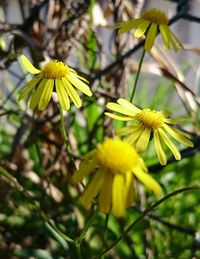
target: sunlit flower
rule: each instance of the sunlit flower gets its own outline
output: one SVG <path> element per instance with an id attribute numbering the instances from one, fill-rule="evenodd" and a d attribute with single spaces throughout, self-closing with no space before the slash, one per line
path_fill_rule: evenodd
<path id="1" fill-rule="evenodd" d="M 105 213 L 109 213 L 111 210 L 115 216 L 120 217 L 124 215 L 126 208 L 130 206 L 133 203 L 135 195 L 135 189 L 134 187 L 135 177 L 155 193 L 156 197 L 160 199 L 161 193 L 161 187 L 148 173 L 142 158 L 138 154 L 133 146 L 126 142 L 118 139 L 106 139 L 102 144 L 98 145 L 96 149 L 86 154 L 80 164 L 79 168 L 74 174 L 73 178 L 75 183 L 82 181 L 85 176 L 94 173 L 91 180 L 87 186 L 81 197 L 81 202 L 83 206 L 87 208 L 91 204 L 93 199 L 98 195 L 98 200 L 99 210 Z"/>
<path id="2" fill-rule="evenodd" d="M 169 20 L 164 12 L 158 9 L 154 8 L 144 12 L 140 18 L 134 19 L 116 24 L 115 27 L 118 31 L 120 33 L 124 33 L 129 31 L 134 28 L 136 28 L 134 35 L 138 38 L 145 36 L 146 38 L 145 43 L 145 47 L 144 45 L 145 50 L 150 51 L 154 43 L 158 28 L 161 34 L 165 49 L 169 49 L 171 46 L 176 52 L 179 48 L 183 48 L 183 46 L 181 42 L 180 41 L 170 29 L 168 25 Z"/>
<path id="3" fill-rule="evenodd" d="M 187 146 L 193 147 L 193 143 L 189 139 L 190 135 L 182 131 L 172 127 L 171 125 L 178 123 L 180 119 L 168 118 L 162 111 L 158 111 L 147 109 L 140 109 L 128 101 L 121 98 L 117 100 L 117 103 L 113 103 L 111 102 L 107 104 L 107 108 L 122 115 L 115 114 L 107 112 L 105 114 L 111 118 L 123 121 L 130 121 L 134 122 L 130 125 L 117 130 L 116 134 L 120 136 L 127 136 L 126 141 L 130 143 L 135 145 L 137 151 L 142 152 L 146 150 L 148 146 L 151 134 L 153 133 L 154 142 L 154 146 L 159 160 L 162 166 L 167 163 L 167 158 L 163 150 L 162 146 L 162 142 L 164 142 L 172 152 L 176 160 L 180 160 L 181 158 L 180 152 L 178 150 L 166 133 L 167 133 L 173 138 L 177 141 Z"/>
<path id="4" fill-rule="evenodd" d="M 55 60 L 49 62 L 40 70 L 34 67 L 26 57 L 23 54 L 20 58 L 23 65 L 29 73 L 37 75 L 33 79 L 23 86 L 18 100 L 20 101 L 34 89 L 35 89 L 31 97 L 30 104 L 30 109 L 35 109 L 37 106 L 39 110 L 44 110 L 47 106 L 49 102 L 52 95 L 53 90 L 56 90 L 59 102 L 62 108 L 66 110 L 70 109 L 70 104 L 69 97 L 78 109 L 80 106 L 81 108 L 82 102 L 78 94 L 74 88 L 75 87 L 86 95 L 91 96 L 92 93 L 87 85 L 88 81 L 84 78 L 80 76 L 72 69 L 62 62 Z"/>

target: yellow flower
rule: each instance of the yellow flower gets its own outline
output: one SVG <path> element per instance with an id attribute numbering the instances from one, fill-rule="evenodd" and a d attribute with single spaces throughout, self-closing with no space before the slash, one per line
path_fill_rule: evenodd
<path id="1" fill-rule="evenodd" d="M 86 208 L 91 204 L 93 199 L 98 195 L 98 200 L 99 210 L 104 213 L 108 213 L 112 209 L 113 214 L 118 217 L 122 217 L 125 213 L 126 208 L 133 204 L 135 193 L 134 185 L 135 177 L 155 193 L 158 199 L 161 195 L 161 187 L 148 173 L 142 158 L 138 155 L 134 147 L 124 141 L 117 139 L 107 139 L 95 149 L 84 156 L 79 168 L 75 173 L 73 177 L 74 182 L 79 182 L 83 180 L 84 176 L 94 173 L 93 177 L 83 193 L 81 197 L 81 203 Z"/>
<path id="2" fill-rule="evenodd" d="M 155 39 L 158 30 L 159 28 L 164 44 L 164 48 L 169 49 L 171 45 L 175 52 L 176 51 L 180 48 L 184 48 L 181 42 L 180 41 L 170 29 L 168 25 L 169 20 L 164 12 L 158 9 L 154 8 L 144 12 L 140 18 L 134 19 L 116 24 L 114 28 L 119 29 L 119 33 L 122 33 L 127 32 L 134 28 L 137 28 L 134 33 L 135 37 L 139 38 L 143 36 L 147 37 L 146 38 L 145 43 L 145 47 L 144 45 L 145 50 L 150 51 L 154 43 Z"/>
<path id="3" fill-rule="evenodd" d="M 142 152 L 146 150 L 148 146 L 150 138 L 151 133 L 153 132 L 154 142 L 154 146 L 159 160 L 162 166 L 167 163 L 167 158 L 163 150 L 161 143 L 164 142 L 172 152 L 176 160 L 180 160 L 181 158 L 180 152 L 178 150 L 166 133 L 167 133 L 173 138 L 177 141 L 187 146 L 193 147 L 193 143 L 189 139 L 190 135 L 182 131 L 177 129 L 170 126 L 171 125 L 178 123 L 179 119 L 169 118 L 165 116 L 164 112 L 147 109 L 140 109 L 128 101 L 121 98 L 117 100 L 117 103 L 113 103 L 111 102 L 107 104 L 107 108 L 122 115 L 115 114 L 107 112 L 105 114 L 111 118 L 123 121 L 133 121 L 133 124 L 122 128 L 116 131 L 117 135 L 122 136 L 130 135 L 126 139 L 130 144 L 134 144 L 138 152 Z"/>
<path id="4" fill-rule="evenodd" d="M 67 110 L 70 108 L 70 104 L 69 97 L 78 109 L 80 106 L 81 108 L 82 102 L 74 87 L 81 91 L 87 95 L 91 97 L 92 93 L 87 85 L 88 81 L 84 78 L 80 76 L 72 69 L 62 62 L 55 60 L 49 62 L 40 70 L 34 67 L 26 57 L 23 54 L 20 58 L 23 65 L 29 73 L 37 75 L 23 87 L 22 87 L 20 95 L 18 100 L 20 101 L 22 99 L 27 95 L 35 88 L 30 101 L 30 108 L 34 109 L 38 106 L 38 110 L 44 110 L 47 106 L 50 100 L 52 93 L 55 87 L 60 105 L 63 109 Z M 86 83 L 82 82 L 85 81 Z"/>

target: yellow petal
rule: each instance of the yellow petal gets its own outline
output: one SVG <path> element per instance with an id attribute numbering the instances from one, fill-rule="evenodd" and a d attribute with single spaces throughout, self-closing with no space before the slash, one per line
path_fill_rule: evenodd
<path id="1" fill-rule="evenodd" d="M 139 138 L 142 133 L 144 129 L 144 126 L 140 124 L 136 127 L 135 128 L 135 129 L 127 139 L 126 137 L 126 141 L 131 144 L 134 144 L 137 139 Z"/>
<path id="2" fill-rule="evenodd" d="M 128 21 L 119 23 L 114 26 L 116 27 L 114 28 L 119 29 L 118 32 L 120 34 L 127 32 L 136 27 L 141 23 L 141 19 L 135 19 Z"/>
<path id="3" fill-rule="evenodd" d="M 114 174 L 113 184 L 112 189 L 112 210 L 113 214 L 117 217 L 122 217 L 125 213 L 126 204 L 126 200 L 124 186 L 125 180 L 123 175 L 121 174 Z"/>
<path id="4" fill-rule="evenodd" d="M 82 102 L 78 94 L 71 84 L 70 83 L 66 78 L 63 78 L 63 81 L 66 91 L 74 104 L 75 104 L 76 107 L 79 108 L 82 106 Z"/>
<path id="5" fill-rule="evenodd" d="M 180 152 L 179 151 L 172 141 L 169 138 L 166 134 L 162 129 L 158 129 L 159 134 L 162 139 L 172 152 L 176 160 L 180 160 L 181 158 Z"/>
<path id="6" fill-rule="evenodd" d="M 104 213 L 109 213 L 110 209 L 112 194 L 112 190 L 113 176 L 110 172 L 106 172 L 106 174 L 104 178 L 104 181 L 102 185 L 102 189 L 100 190 L 99 197 L 99 201 L 98 199 L 99 205 L 99 210 Z"/>
<path id="7" fill-rule="evenodd" d="M 167 132 L 176 140 L 181 143 L 187 146 L 193 147 L 194 145 L 192 141 L 186 138 L 187 136 L 188 138 L 188 134 L 185 133 L 179 130 L 179 131 L 176 129 L 174 129 L 169 126 L 165 124 L 164 123 L 164 127 Z"/>
<path id="8" fill-rule="evenodd" d="M 189 139 L 191 139 L 191 135 L 190 134 L 176 128 L 173 128 L 169 126 L 169 127 L 179 135 Z M 193 148 L 193 145 L 192 146 Z"/>
<path id="9" fill-rule="evenodd" d="M 92 160 L 88 161 L 82 161 L 80 164 L 79 169 L 74 172 L 73 177 L 73 182 L 76 183 L 81 182 L 85 176 L 89 175 L 94 169 L 97 163 L 97 161 L 94 157 Z"/>
<path id="10" fill-rule="evenodd" d="M 26 84 L 20 89 L 20 95 L 18 99 L 18 101 L 22 100 L 37 84 L 41 78 L 39 75 L 37 76 L 30 81 Z"/>
<path id="11" fill-rule="evenodd" d="M 49 79 L 44 87 L 43 91 L 40 98 L 38 105 L 38 109 L 42 111 L 42 110 L 46 109 L 47 106 L 49 102 L 52 95 L 54 85 L 54 81 L 53 79 Z"/>
<path id="12" fill-rule="evenodd" d="M 133 176 L 131 172 L 127 172 L 125 175 L 125 182 L 126 198 L 126 207 L 127 207 L 131 206 L 134 201 L 135 193 L 135 191 L 133 183 L 133 178 L 134 180 Z"/>
<path id="13" fill-rule="evenodd" d="M 137 151 L 140 152 L 144 152 L 146 150 L 149 143 L 149 141 L 151 133 L 151 129 L 145 128 L 140 136 L 137 141 L 135 146 L 136 146 Z"/>
<path id="14" fill-rule="evenodd" d="M 137 125 L 131 125 L 124 127 L 120 129 L 115 130 L 115 131 L 118 136 L 123 136 L 128 135 L 134 133 L 134 131 L 136 131 L 140 125 L 139 126 Z"/>
<path id="15" fill-rule="evenodd" d="M 154 43 L 157 31 L 157 24 L 153 23 L 152 23 L 147 34 L 147 37 L 146 37 L 144 49 L 147 51 L 150 51 Z"/>
<path id="16" fill-rule="evenodd" d="M 167 27 L 165 26 L 161 24 L 160 23 L 159 27 L 161 34 L 164 44 L 165 48 L 168 50 L 170 47 L 169 40 L 167 36 L 165 28 Z"/>
<path id="17" fill-rule="evenodd" d="M 166 165 L 167 161 L 167 158 L 163 150 L 161 145 L 159 136 L 158 131 L 159 130 L 154 130 L 154 145 L 159 161 L 161 165 Z"/>
<path id="18" fill-rule="evenodd" d="M 164 121 L 168 124 L 178 124 L 187 122 L 187 118 L 165 118 Z"/>
<path id="19" fill-rule="evenodd" d="M 175 52 L 177 52 L 178 49 L 175 41 L 172 36 L 172 31 L 167 27 L 169 26 L 164 26 L 165 30 L 166 36 L 167 37 Z"/>
<path id="20" fill-rule="evenodd" d="M 130 121 L 134 119 L 131 117 L 126 116 L 122 116 L 114 114 L 107 112 L 104 113 L 104 114 L 109 117 L 113 119 L 119 120 L 122 121 Z"/>
<path id="21" fill-rule="evenodd" d="M 108 103 L 107 103 L 106 107 L 111 110 L 122 114 L 134 117 L 136 113 L 131 110 L 124 107 L 116 103 L 110 102 Z"/>
<path id="22" fill-rule="evenodd" d="M 71 74 L 67 76 L 68 81 L 78 89 L 88 96 L 92 96 L 92 92 L 91 92 L 89 87 L 83 82 L 77 78 L 75 74 L 71 73 L 69 73 Z"/>
<path id="23" fill-rule="evenodd" d="M 155 195 L 158 198 L 156 199 L 160 199 L 162 195 L 162 189 L 161 187 L 156 180 L 147 173 L 144 172 L 138 168 L 138 170 L 136 170 L 133 172 L 135 176 L 136 176 L 139 181 L 140 181 L 148 188 L 152 191 L 153 191 Z"/>
<path id="24" fill-rule="evenodd" d="M 44 80 L 43 78 L 37 88 L 33 94 L 31 98 L 30 104 L 29 105 L 30 109 L 35 109 L 35 108 L 38 104 L 40 100 L 42 93 L 47 82 L 47 80 L 45 77 Z"/>
<path id="25" fill-rule="evenodd" d="M 120 97 L 117 101 L 119 104 L 125 108 L 130 110 L 134 112 L 135 113 L 142 111 L 137 107 L 125 99 L 121 98 Z"/>
<path id="26" fill-rule="evenodd" d="M 143 20 L 139 25 L 134 34 L 135 36 L 135 37 L 139 38 L 144 35 L 150 23 L 151 22 L 147 20 Z"/>
<path id="27" fill-rule="evenodd" d="M 90 205 L 92 201 L 96 196 L 99 192 L 102 187 L 103 181 L 104 181 L 105 173 L 102 169 L 99 169 L 93 176 L 91 181 L 86 188 L 80 199 L 81 204 L 86 208 Z"/>
<path id="28" fill-rule="evenodd" d="M 29 60 L 27 59 L 25 55 L 21 55 L 20 60 L 27 71 L 31 73 L 32 74 L 38 74 L 42 71 L 40 70 L 39 70 L 33 66 Z"/>
<path id="29" fill-rule="evenodd" d="M 174 40 L 175 40 L 179 47 L 179 48 L 184 49 L 184 46 L 181 41 L 177 38 L 175 34 L 171 31 L 171 35 Z"/>
<path id="30" fill-rule="evenodd" d="M 55 85 L 58 98 L 59 102 L 61 106 L 64 110 L 69 110 L 70 106 L 69 98 L 64 86 L 64 84 L 62 80 L 56 79 L 55 81 Z"/>

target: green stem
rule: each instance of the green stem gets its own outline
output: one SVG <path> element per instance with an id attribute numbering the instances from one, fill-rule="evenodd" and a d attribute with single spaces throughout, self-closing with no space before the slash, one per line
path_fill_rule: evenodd
<path id="1" fill-rule="evenodd" d="M 78 244 L 81 244 L 82 241 L 85 237 L 89 228 L 92 224 L 94 220 L 98 214 L 98 209 L 96 209 L 96 210 L 90 218 L 86 224 L 80 235 L 76 240 L 77 245 Z"/>
<path id="2" fill-rule="evenodd" d="M 109 251 L 123 239 L 132 229 L 135 225 L 139 222 L 150 212 L 155 208 L 157 207 L 164 202 L 170 198 L 184 192 L 195 190 L 199 190 L 200 188 L 200 186 L 196 185 L 193 186 L 184 188 L 182 188 L 170 193 L 159 200 L 153 204 L 142 213 L 134 222 L 129 225 L 121 236 L 117 239 L 116 240 L 111 246 L 101 253 L 94 258 L 99 258 L 104 255 Z"/>
<path id="3" fill-rule="evenodd" d="M 138 70 L 137 71 L 135 80 L 131 96 L 130 101 L 131 102 L 132 102 L 135 92 L 136 88 L 140 73 L 141 69 L 145 54 L 145 50 L 144 47 L 142 53 L 138 67 Z"/>
<path id="4" fill-rule="evenodd" d="M 4 169 L 5 168 L 0 167 L 0 173 L 14 185 L 18 191 L 22 193 L 30 202 L 34 207 L 43 219 L 45 222 L 47 224 L 60 236 L 65 240 L 70 243 L 76 244 L 75 243 L 75 241 L 66 235 L 57 228 L 51 221 L 36 202 L 24 188 L 17 180 L 15 177 L 14 177 Z"/>
<path id="5" fill-rule="evenodd" d="M 82 259 L 83 257 L 82 256 L 81 249 L 80 245 L 82 244 L 78 243 L 77 242 L 76 247 L 78 259 Z"/>
<path id="6" fill-rule="evenodd" d="M 71 148 L 67 135 L 65 127 L 65 125 L 63 111 L 62 107 L 60 106 L 59 105 L 60 113 L 60 120 L 61 118 L 60 125 L 60 131 L 66 145 L 66 149 L 69 156 L 70 163 L 73 167 L 73 169 L 77 169 L 76 168 L 75 164 L 74 159 Z"/>

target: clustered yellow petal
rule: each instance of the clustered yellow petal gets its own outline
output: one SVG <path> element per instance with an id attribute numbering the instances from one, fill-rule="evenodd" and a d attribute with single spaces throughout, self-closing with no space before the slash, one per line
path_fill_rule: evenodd
<path id="1" fill-rule="evenodd" d="M 31 73 L 37 75 L 33 79 L 23 86 L 19 97 L 19 101 L 21 100 L 31 92 L 34 90 L 31 96 L 29 107 L 34 110 L 36 107 L 40 110 L 45 110 L 50 100 L 53 91 L 56 90 L 59 102 L 62 108 L 69 111 L 70 105 L 70 98 L 77 108 L 82 107 L 82 102 L 78 94 L 74 88 L 74 87 L 90 97 L 92 94 L 87 84 L 88 82 L 86 79 L 80 76 L 72 69 L 62 62 L 55 60 L 49 62 L 40 70 L 34 67 L 26 57 L 23 54 L 20 58 L 21 61 L 26 70 Z"/>
<path id="2" fill-rule="evenodd" d="M 184 48 L 182 43 L 170 29 L 168 25 L 169 20 L 164 12 L 156 8 L 154 8 L 146 11 L 142 14 L 140 18 L 134 19 L 116 24 L 115 27 L 118 31 L 120 33 L 124 33 L 130 31 L 131 29 L 136 28 L 135 33 L 134 32 L 135 37 L 140 38 L 144 36 L 146 38 L 144 47 L 146 51 L 150 51 L 153 46 L 156 36 L 158 31 L 160 31 L 164 45 L 165 49 L 169 50 L 171 46 L 176 52 L 179 48 Z"/>
<path id="3" fill-rule="evenodd" d="M 138 154 L 134 147 L 125 141 L 118 139 L 111 139 L 107 138 L 103 143 L 98 145 L 96 149 L 84 156 L 81 162 L 78 170 L 74 173 L 73 178 L 74 182 L 81 182 L 85 176 L 89 174 L 93 174 L 92 178 L 81 196 L 81 202 L 83 206 L 87 208 L 91 204 L 93 199 L 98 195 L 98 202 L 99 210 L 104 213 L 108 213 L 111 211 L 116 217 L 121 217 L 125 214 L 126 208 L 130 206 L 134 202 L 135 192 L 134 182 L 136 178 L 154 192 L 157 198 L 160 198 L 162 191 L 160 185 L 149 175 L 142 159 Z"/>
<path id="4" fill-rule="evenodd" d="M 153 133 L 154 142 L 154 146 L 159 160 L 162 166 L 167 163 L 167 158 L 165 153 L 162 147 L 162 141 L 166 144 L 173 154 L 176 160 L 180 160 L 181 156 L 179 151 L 172 141 L 170 137 L 183 144 L 191 147 L 194 145 L 190 139 L 190 135 L 171 126 L 179 120 L 167 118 L 162 111 L 157 111 L 149 109 L 140 109 L 131 103 L 124 99 L 120 98 L 116 103 L 111 102 L 107 104 L 107 108 L 118 114 L 108 112 L 104 113 L 111 118 L 124 121 L 131 121 L 134 123 L 130 125 L 117 130 L 116 129 L 117 136 L 127 136 L 126 141 L 135 146 L 138 152 L 143 152 L 147 149 L 150 139 L 151 134 Z"/>

